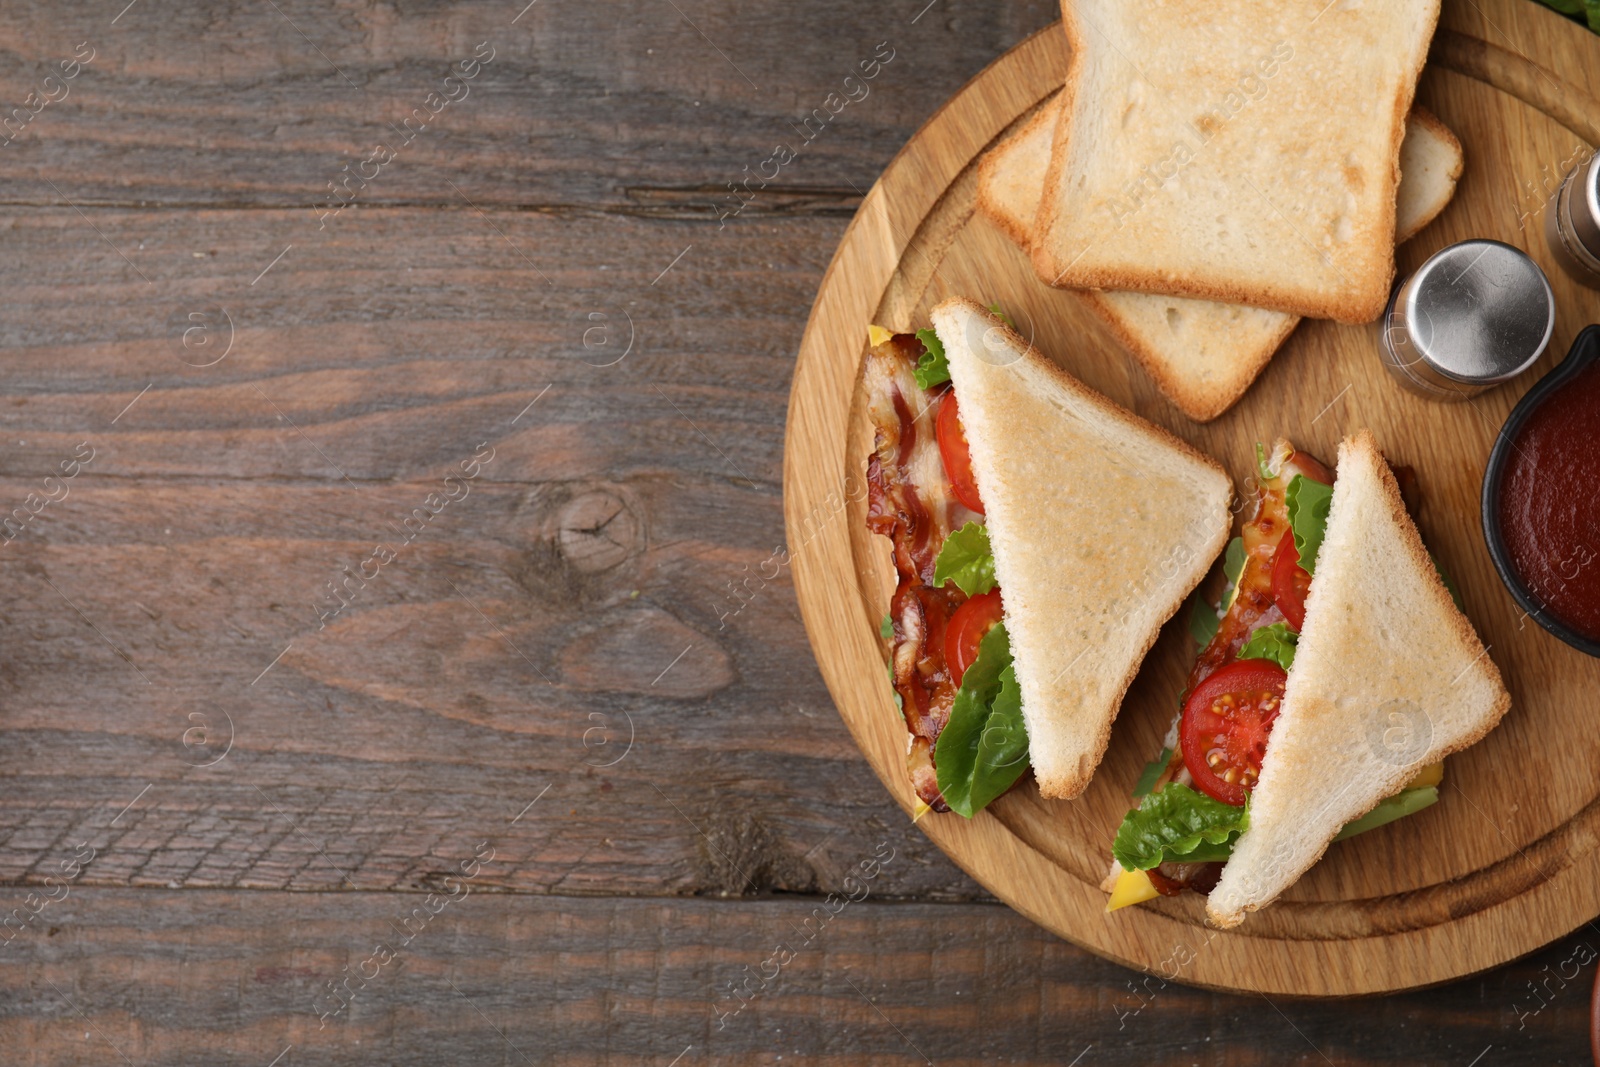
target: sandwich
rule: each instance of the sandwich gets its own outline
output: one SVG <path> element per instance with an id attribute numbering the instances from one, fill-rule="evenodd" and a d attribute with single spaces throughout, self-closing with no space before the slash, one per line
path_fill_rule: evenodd
<path id="1" fill-rule="evenodd" d="M 1103 322 L 1116 340 L 1139 362 L 1165 396 L 1188 417 L 1204 423 L 1222 414 L 1242 396 L 1300 320 L 1298 316 L 1276 311 L 1159 294 L 1122 291 L 1070 290 Z M 980 210 L 1027 254 L 1031 251 L 1036 219 L 1062 101 L 1060 92 L 1048 100 L 1016 131 L 984 155 L 979 166 L 977 202 Z M 1464 165 L 1460 140 L 1436 117 L 1419 106 L 1412 109 L 1401 148 L 1399 185 L 1396 197 L 1396 243 L 1404 243 L 1435 219 L 1450 201 Z"/>
<path id="2" fill-rule="evenodd" d="M 1198 601 L 1190 628 L 1203 645 L 1161 756 L 1147 767 L 1113 843 L 1108 910 L 1187 890 L 1207 893 L 1207 919 L 1225 929 L 1274 900 L 1318 860 L 1332 843 L 1413 814 L 1437 802 L 1444 757 L 1476 742 L 1497 724 L 1510 705 L 1510 696 L 1445 577 L 1423 545 L 1400 487 L 1416 485 L 1409 468 L 1390 468 L 1364 429 L 1342 441 L 1336 474 L 1283 440 L 1261 458 L 1255 511 L 1227 552 L 1229 586 L 1219 610 Z"/>
<path id="3" fill-rule="evenodd" d="M 1218 0 L 1202 10 L 1171 0 L 1134 5 L 1117 0 L 1061 0 L 1063 23 L 1072 56 L 1032 247 L 1036 271 L 1054 284 L 1075 289 L 1136 290 L 1224 302 L 1355 324 L 1370 322 L 1383 312 L 1394 271 L 1395 204 L 1405 123 L 1439 14 L 1440 0 L 1333 4 L 1320 0 L 1265 4 L 1252 0 Z"/>
<path id="4" fill-rule="evenodd" d="M 909 732 L 908 760 L 912 786 L 923 805 L 970 817 L 1015 784 L 1030 766 L 1043 796 L 1068 799 L 1082 793 L 1103 754 L 1120 700 L 1163 623 L 1176 612 L 1226 543 L 1231 523 L 1232 484 L 1218 463 L 1081 384 L 1017 335 L 998 314 L 958 298 L 932 310 L 932 328 L 901 335 L 874 327 L 863 374 L 875 445 L 868 461 L 868 527 L 890 539 L 897 581 L 882 634 L 889 645 L 891 681 Z"/>

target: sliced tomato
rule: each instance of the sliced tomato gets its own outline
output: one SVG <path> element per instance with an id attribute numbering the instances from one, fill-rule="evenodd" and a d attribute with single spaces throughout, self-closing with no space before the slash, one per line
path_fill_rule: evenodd
<path id="1" fill-rule="evenodd" d="M 1292 630 L 1299 633 L 1303 626 L 1305 614 L 1305 602 L 1312 576 L 1299 565 L 1299 559 L 1292 532 L 1286 530 L 1282 536 L 1280 544 L 1273 558 L 1271 573 L 1271 590 L 1274 601 Z"/>
<path id="2" fill-rule="evenodd" d="M 953 391 L 947 391 L 942 400 L 936 422 L 936 436 L 947 478 L 956 497 L 968 508 L 980 514 L 985 513 L 972 468 L 969 447 L 960 418 L 958 404 Z"/>
<path id="3" fill-rule="evenodd" d="M 1287 673 L 1270 660 L 1250 659 L 1236 661 L 1208 676 L 1190 695 L 1183 710 L 1180 737 L 1184 762 L 1194 779 L 1196 787 L 1218 801 L 1241 806 L 1258 779 L 1271 728 L 1279 712 Z"/>
<path id="4" fill-rule="evenodd" d="M 977 658 L 981 641 L 991 628 L 1003 619 L 1003 608 L 1000 589 L 972 597 L 960 606 L 949 619 L 945 632 L 945 650 L 946 664 L 953 682 L 959 686 L 966 670 Z"/>

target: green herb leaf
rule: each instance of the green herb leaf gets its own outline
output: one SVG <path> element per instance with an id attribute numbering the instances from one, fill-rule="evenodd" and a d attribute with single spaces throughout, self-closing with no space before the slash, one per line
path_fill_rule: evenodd
<path id="1" fill-rule="evenodd" d="M 1257 472 L 1260 482 L 1269 482 L 1275 477 L 1268 464 L 1266 450 L 1263 444 L 1258 441 L 1255 445 Z"/>
<path id="2" fill-rule="evenodd" d="M 1287 672 L 1292 666 L 1297 646 L 1298 635 L 1291 630 L 1285 621 L 1254 629 L 1238 653 L 1238 659 L 1265 659 L 1276 663 Z"/>
<path id="3" fill-rule="evenodd" d="M 880 624 L 879 631 L 881 639 L 887 641 L 893 639 L 893 621 L 891 615 L 886 613 Z"/>
<path id="4" fill-rule="evenodd" d="M 1246 556 L 1241 537 L 1236 536 L 1230 540 L 1225 550 L 1224 563 L 1224 573 L 1230 584 L 1236 584 L 1242 572 L 1246 560 Z"/>
<path id="5" fill-rule="evenodd" d="M 1224 556 L 1224 573 L 1228 583 L 1222 598 L 1221 606 L 1214 608 L 1197 592 L 1192 600 L 1188 620 L 1188 628 L 1191 635 L 1201 648 L 1206 647 L 1214 637 L 1220 625 L 1222 615 L 1230 608 L 1246 559 L 1241 537 L 1234 537 L 1228 543 Z"/>
<path id="6" fill-rule="evenodd" d="M 1009 328 L 1016 330 L 1015 325 L 1009 317 L 1001 310 L 1000 305 L 997 303 L 989 305 L 988 310 L 997 317 Z"/>
<path id="7" fill-rule="evenodd" d="M 996 587 L 995 563 L 986 525 L 970 520 L 964 526 L 950 534 L 936 559 L 933 579 L 936 587 L 941 587 L 952 580 L 969 597 L 989 592 Z"/>
<path id="8" fill-rule="evenodd" d="M 1441 567 L 1436 557 L 1430 552 L 1429 557 L 1438 575 L 1458 610 L 1465 613 L 1465 606 L 1458 589 L 1452 580 Z M 1600 0 L 1595 1 L 1600 4 Z"/>
<path id="9" fill-rule="evenodd" d="M 1241 537 L 1236 536 L 1229 541 L 1224 555 L 1224 573 L 1228 581 L 1221 604 L 1220 612 L 1224 613 L 1231 608 L 1237 589 L 1238 582 L 1246 561 L 1246 555 Z"/>
<path id="10" fill-rule="evenodd" d="M 895 685 L 895 676 L 894 665 L 891 659 L 886 665 L 886 671 L 888 680 L 890 684 L 897 710 L 903 714 L 904 708 L 903 699 Z"/>
<path id="11" fill-rule="evenodd" d="M 933 329 L 916 330 L 916 336 L 923 345 L 925 350 L 913 373 L 919 386 L 926 391 L 950 379 L 949 367 L 942 344 Z"/>
<path id="12" fill-rule="evenodd" d="M 1333 840 L 1343 840 L 1365 832 L 1426 808 L 1438 800 L 1438 786 L 1426 786 L 1401 791 L 1379 803 L 1372 811 L 1348 824 L 1336 836 Z"/>
<path id="13" fill-rule="evenodd" d="M 1115 837 L 1112 848 L 1113 856 L 1124 870 L 1149 870 L 1166 859 L 1189 861 L 1202 844 L 1219 845 L 1230 843 L 1249 826 L 1248 805 L 1237 807 L 1223 803 L 1178 782 L 1169 782 L 1163 789 L 1145 796 L 1140 806 L 1127 813 Z"/>
<path id="14" fill-rule="evenodd" d="M 1290 482 L 1286 491 L 1286 505 L 1300 567 L 1310 574 L 1314 574 L 1315 560 L 1324 536 L 1331 502 L 1333 487 L 1297 474 Z"/>
<path id="15" fill-rule="evenodd" d="M 1199 647 L 1204 648 L 1209 645 L 1219 629 L 1220 619 L 1215 609 L 1197 592 L 1192 599 L 1188 619 L 1188 627 L 1190 635 Z"/>
<path id="16" fill-rule="evenodd" d="M 1006 791 L 1029 766 L 1027 737 L 1021 714 L 1021 697 L 1012 666 L 1008 634 L 1003 622 L 994 626 L 980 643 L 978 656 L 965 672 L 948 721 L 936 741 L 934 759 L 938 786 L 950 809 L 969 819 Z"/>
<path id="17" fill-rule="evenodd" d="M 1170 761 L 1174 750 L 1169 747 L 1165 747 L 1158 759 L 1146 765 L 1133 791 L 1133 795 L 1136 799 L 1146 796 L 1153 790 L 1155 783 Z"/>

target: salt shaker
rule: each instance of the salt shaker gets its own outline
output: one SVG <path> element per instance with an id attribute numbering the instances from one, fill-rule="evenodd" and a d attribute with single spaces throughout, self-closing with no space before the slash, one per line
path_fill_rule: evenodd
<path id="1" fill-rule="evenodd" d="M 1438 252 L 1396 288 L 1390 298 L 1379 350 L 1386 368 L 1408 389 L 1434 400 L 1459 402 L 1520 374 L 1540 357 L 1552 337 L 1555 315 L 1554 295 L 1542 270 L 1524 252 L 1502 242 L 1480 239 L 1459 242 Z"/>
<path id="2" fill-rule="evenodd" d="M 1567 175 L 1549 203 L 1545 215 L 1546 237 L 1552 253 L 1565 272 L 1578 282 L 1590 288 L 1600 289 L 1600 152 L 1596 152 L 1587 161 L 1577 164 Z"/>

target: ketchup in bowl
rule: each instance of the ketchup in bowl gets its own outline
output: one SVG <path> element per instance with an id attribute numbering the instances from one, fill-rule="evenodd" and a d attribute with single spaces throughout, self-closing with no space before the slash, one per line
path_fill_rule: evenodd
<path id="1" fill-rule="evenodd" d="M 1600 363 L 1591 364 L 1535 408 L 1514 439 L 1500 492 L 1500 524 L 1514 567 L 1530 589 L 1559 619 L 1588 638 L 1600 641 Z"/>
<path id="2" fill-rule="evenodd" d="M 1558 637 L 1593 655 L 1600 655 L 1600 328 L 1590 327 L 1581 334 L 1566 360 L 1530 391 L 1512 413 L 1492 453 L 1485 481 L 1483 514 L 1490 551 L 1506 585 L 1528 613 Z"/>

